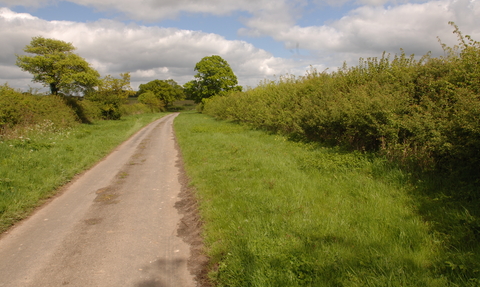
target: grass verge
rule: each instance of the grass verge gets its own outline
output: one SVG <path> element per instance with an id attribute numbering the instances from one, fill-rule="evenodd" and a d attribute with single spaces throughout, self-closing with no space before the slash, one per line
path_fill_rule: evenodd
<path id="1" fill-rule="evenodd" d="M 55 130 L 50 122 L 46 121 L 20 136 L 12 139 L 0 139 L 0 232 L 4 231 L 16 222 L 26 216 L 45 199 L 55 194 L 57 188 L 66 183 L 77 174 L 89 168 L 109 153 L 117 146 L 147 124 L 165 115 L 166 114 L 144 114 L 125 117 L 117 121 L 99 121 L 92 124 L 82 124 L 70 129 Z"/>
<path id="2" fill-rule="evenodd" d="M 211 264 L 210 278 L 216 286 L 478 286 L 478 242 L 462 250 L 457 248 L 453 257 L 449 253 L 453 248 L 448 245 L 449 238 L 456 235 L 438 227 L 456 223 L 447 221 L 448 211 L 433 198 L 429 199 L 428 217 L 425 209 L 428 196 L 422 193 L 422 188 L 412 183 L 410 175 L 392 166 L 381 158 L 366 154 L 344 152 L 338 149 L 289 141 L 283 137 L 249 129 L 243 126 L 215 120 L 207 116 L 194 113 L 185 113 L 176 118 L 175 128 L 191 184 L 196 187 L 204 229 L 204 238 Z M 447 261 L 455 256 L 461 261 Z"/>

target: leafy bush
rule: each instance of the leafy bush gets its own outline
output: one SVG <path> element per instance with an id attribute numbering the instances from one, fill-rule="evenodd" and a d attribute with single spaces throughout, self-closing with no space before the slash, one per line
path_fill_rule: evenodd
<path id="1" fill-rule="evenodd" d="M 163 110 L 164 110 L 165 104 L 159 97 L 157 97 L 153 91 L 148 90 L 147 92 L 141 93 L 138 97 L 138 101 L 143 104 L 149 107 L 151 112 L 159 112 Z"/>
<path id="2" fill-rule="evenodd" d="M 89 100 L 84 99 L 80 101 L 78 101 L 78 103 L 85 117 L 88 121 L 93 121 L 97 120 L 102 119 L 102 112 L 100 108 L 96 103 Z"/>
<path id="3" fill-rule="evenodd" d="M 100 83 L 97 90 L 86 94 L 86 99 L 95 102 L 101 112 L 103 119 L 110 120 L 118 120 L 122 115 L 120 109 L 121 105 L 126 104 L 128 101 L 129 96 L 134 94 L 130 85 L 130 73 L 124 73 L 120 74 L 120 78 L 114 78 L 109 75 L 103 78 Z"/>
<path id="4" fill-rule="evenodd" d="M 60 129 L 70 127 L 74 125 L 78 122 L 78 118 L 76 114 L 69 106 L 63 97 L 54 95 L 41 95 L 23 94 L 11 88 L 7 85 L 0 86 L 0 134 L 4 134 L 13 129 L 19 126 L 32 126 L 38 123 L 42 123 L 47 119 L 55 128 Z"/>
<path id="5" fill-rule="evenodd" d="M 10 128 L 19 123 L 23 121 L 22 114 L 23 109 L 24 111 L 24 106 L 21 105 L 22 96 L 20 93 L 15 91 L 6 85 L 0 87 L 0 127 L 3 129 Z"/>

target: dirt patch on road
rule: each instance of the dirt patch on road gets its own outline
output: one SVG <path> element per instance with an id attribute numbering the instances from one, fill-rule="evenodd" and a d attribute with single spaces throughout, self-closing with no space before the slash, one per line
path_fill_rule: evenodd
<path id="1" fill-rule="evenodd" d="M 179 195 L 180 199 L 175 205 L 179 213 L 183 215 L 176 234 L 191 246 L 190 251 L 191 254 L 188 263 L 188 267 L 191 274 L 194 275 L 197 282 L 197 286 L 206 287 L 213 286 L 208 279 L 208 267 L 209 259 L 205 254 L 203 239 L 201 235 L 202 227 L 202 223 L 198 209 L 198 202 L 195 195 L 195 189 L 189 185 L 189 179 L 184 169 L 183 161 L 178 143 L 175 144 L 179 155 L 176 165 L 180 169 L 179 179 L 182 186 L 181 191 Z"/>

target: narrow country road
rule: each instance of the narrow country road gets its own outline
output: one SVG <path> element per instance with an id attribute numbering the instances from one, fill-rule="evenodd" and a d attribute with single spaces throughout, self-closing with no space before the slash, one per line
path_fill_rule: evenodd
<path id="1" fill-rule="evenodd" d="M 164 286 L 187 287 L 196 285 L 194 278 L 186 268 L 190 253 L 190 246 L 177 235 L 182 216 L 176 206 L 182 186 L 180 180 L 180 159 L 176 147 L 172 124 L 176 114 L 171 114 L 149 125 L 120 146 L 102 161 L 70 184 L 63 193 L 22 223 L 0 238 L 0 286 L 16 287 L 95 286 L 134 286 L 143 287 Z"/>

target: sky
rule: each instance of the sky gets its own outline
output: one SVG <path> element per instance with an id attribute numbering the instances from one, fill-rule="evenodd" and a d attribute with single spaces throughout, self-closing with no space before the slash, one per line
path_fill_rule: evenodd
<path id="1" fill-rule="evenodd" d="M 0 0 L 0 83 L 24 90 L 42 85 L 31 82 L 32 75 L 15 66 L 16 55 L 24 54 L 23 50 L 33 37 L 40 36 L 70 42 L 77 48 L 75 52 L 82 57 L 103 76 L 110 75 L 116 77 L 121 73 L 130 72 L 133 89 L 137 89 L 138 85 L 156 79 L 172 79 L 182 85 L 194 78 L 194 65 L 206 56 L 219 55 L 229 63 L 242 86 L 256 87 L 263 79 L 274 80 L 286 74 L 301 76 L 311 69 L 334 71 L 345 63 L 349 66 L 356 66 L 360 58 L 381 57 L 384 51 L 392 55 L 399 54 L 402 48 L 408 55 L 414 54 L 419 57 L 431 52 L 434 57 L 444 55 L 439 41 L 453 47 L 458 42 L 449 21 L 455 22 L 463 33 L 480 41 L 480 0 L 224 0 Z"/>

